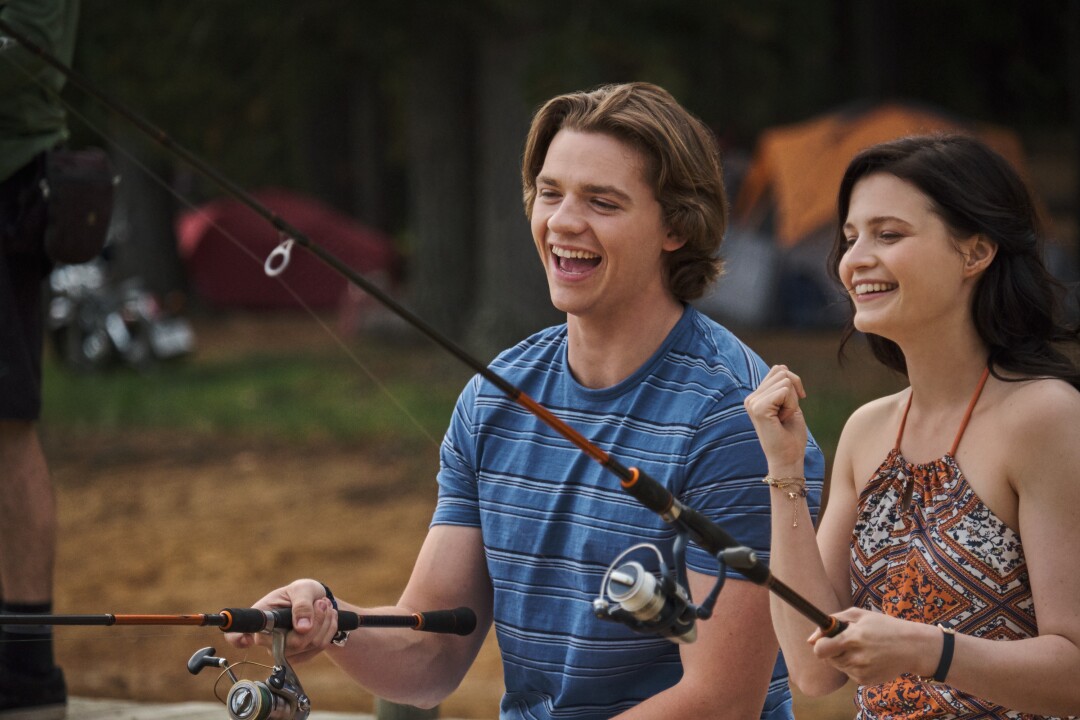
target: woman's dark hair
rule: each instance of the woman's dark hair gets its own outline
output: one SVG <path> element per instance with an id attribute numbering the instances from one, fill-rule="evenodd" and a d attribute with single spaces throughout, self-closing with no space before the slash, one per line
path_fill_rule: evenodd
<path id="1" fill-rule="evenodd" d="M 933 211 L 942 219 L 955 239 L 982 234 L 996 244 L 998 252 L 977 283 L 972 302 L 972 320 L 981 339 L 988 347 L 991 372 L 1000 379 L 999 368 L 1022 375 L 1061 378 L 1080 389 L 1080 368 L 1060 347 L 1066 343 L 1080 343 L 1080 329 L 1067 327 L 1062 317 L 1063 286 L 1049 273 L 1042 260 L 1040 223 L 1030 192 L 1021 178 L 1005 159 L 978 140 L 968 136 L 951 134 L 908 137 L 873 146 L 859 153 L 850 163 L 841 182 L 838 199 L 839 227 L 846 222 L 853 188 L 859 180 L 876 173 L 887 173 L 913 185 L 930 199 Z M 881 336 L 866 335 L 873 355 L 886 366 L 906 375 L 906 361 L 899 346 Z M 839 264 L 847 247 L 843 230 L 838 230 L 829 258 L 829 272 L 839 282 Z M 841 340 L 841 349 L 856 331 L 850 319 Z"/>

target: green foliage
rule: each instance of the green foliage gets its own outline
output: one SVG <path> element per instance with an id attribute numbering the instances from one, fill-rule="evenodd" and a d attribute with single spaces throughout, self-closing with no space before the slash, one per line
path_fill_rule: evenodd
<path id="1" fill-rule="evenodd" d="M 366 341 L 362 348 L 325 346 L 320 349 L 252 350 L 217 359 L 196 357 L 143 374 L 124 369 L 92 375 L 74 374 L 47 357 L 45 366 L 43 422 L 53 434 L 92 432 L 119 433 L 150 429 L 203 434 L 224 434 L 282 441 L 328 440 L 349 442 L 376 439 L 402 448 L 436 444 L 446 428 L 455 400 L 472 373 L 454 358 L 427 341 L 408 345 Z M 860 405 L 876 397 L 898 391 L 907 383 L 872 360 L 860 345 L 849 349 L 853 355 L 843 367 L 837 362 L 835 334 L 751 333 L 741 336 L 770 363 L 786 362 L 803 377 L 809 394 L 802 404 L 813 434 L 831 462 L 843 426 L 850 414 Z"/>
<path id="2" fill-rule="evenodd" d="M 826 456 L 827 461 L 831 463 L 834 456 L 841 432 L 852 412 L 871 398 L 865 397 L 857 397 L 847 390 L 835 387 L 828 387 L 825 391 L 806 398 L 801 404 L 811 432 Z"/>
<path id="3" fill-rule="evenodd" d="M 50 360 L 45 365 L 43 421 L 53 430 L 119 432 L 148 429 L 215 434 L 246 435 L 283 440 L 352 440 L 392 437 L 409 442 L 428 442 L 441 436 L 463 381 L 463 373 L 445 372 L 428 379 L 409 361 L 382 363 L 368 375 L 345 356 L 298 354 L 254 354 L 229 359 L 179 363 L 143 375 L 122 369 L 94 375 L 73 374 Z"/>

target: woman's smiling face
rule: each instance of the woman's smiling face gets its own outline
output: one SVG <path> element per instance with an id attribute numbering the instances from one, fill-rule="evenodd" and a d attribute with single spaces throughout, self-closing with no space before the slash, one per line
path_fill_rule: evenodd
<path id="1" fill-rule="evenodd" d="M 953 238 L 949 228 L 935 210 L 930 198 L 913 185 L 890 174 L 880 172 L 869 175 L 858 181 L 852 191 L 848 214 L 842 230 L 847 241 L 846 250 L 839 264 L 839 275 L 853 301 L 855 309 L 854 324 L 859 331 L 876 334 L 897 341 L 909 333 L 931 331 L 949 326 L 942 324 L 946 318 L 956 319 L 956 312 L 967 314 L 969 294 L 963 292 L 965 256 L 960 247 L 964 242 Z"/>

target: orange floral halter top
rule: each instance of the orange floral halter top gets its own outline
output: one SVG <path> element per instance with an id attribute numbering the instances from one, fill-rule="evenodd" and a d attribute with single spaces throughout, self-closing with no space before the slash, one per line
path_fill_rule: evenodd
<path id="1" fill-rule="evenodd" d="M 939 460 L 921 464 L 910 464 L 899 451 L 911 402 L 909 395 L 894 447 L 860 494 L 851 548 L 850 570 L 854 606 L 903 619 L 947 627 L 964 634 L 998 640 L 1013 640 L 1037 636 L 1037 625 L 1024 553 L 1019 535 L 1006 525 L 974 494 L 954 456 L 989 374 L 989 368 L 982 375 L 949 452 Z M 908 720 L 916 718 L 1036 720 L 1036 716 L 1011 711 L 941 684 L 922 681 L 914 675 L 905 675 L 882 685 L 859 686 L 855 699 L 858 720 Z"/>

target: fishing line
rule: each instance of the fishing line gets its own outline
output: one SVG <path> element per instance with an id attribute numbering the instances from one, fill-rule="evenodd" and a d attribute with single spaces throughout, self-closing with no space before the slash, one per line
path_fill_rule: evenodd
<path id="1" fill-rule="evenodd" d="M 3 53 L 0 53 L 7 62 L 60 102 L 70 114 L 93 133 L 107 142 L 110 147 L 124 157 L 147 177 L 190 210 L 196 212 L 258 266 L 265 267 L 264 259 L 258 256 L 232 233 L 218 223 L 203 210 L 177 191 L 170 182 L 148 166 L 118 140 L 100 127 L 68 101 L 32 73 Z M 268 277 L 279 283 L 305 312 L 309 315 L 373 384 L 412 424 L 430 445 L 436 448 L 440 447 L 440 443 L 420 421 L 360 357 L 347 341 L 326 322 L 280 274 L 267 273 Z M 76 83 L 71 83 L 89 97 L 95 98 Z M 0 38 L 8 43 L 15 42 L 7 38 Z"/>
<path id="2" fill-rule="evenodd" d="M 169 136 L 126 107 L 105 96 L 79 74 L 26 39 L 1 20 L 0 28 L 65 75 L 70 82 L 134 124 L 234 197 L 243 202 L 269 222 L 291 241 L 295 241 L 458 359 L 506 395 L 617 477 L 624 490 L 679 531 L 688 533 L 701 547 L 754 583 L 764 586 L 822 629 L 825 635 L 832 636 L 842 631 L 847 625 L 824 612 L 772 575 L 767 565 L 758 559 L 754 551 L 741 545 L 720 526 L 695 509 L 683 504 L 666 488 L 641 469 L 626 466 L 459 346 L 409 309 L 259 203 L 240 187 L 186 149 L 175 144 Z"/>

